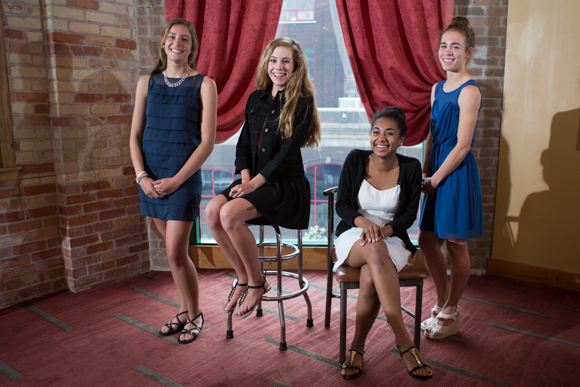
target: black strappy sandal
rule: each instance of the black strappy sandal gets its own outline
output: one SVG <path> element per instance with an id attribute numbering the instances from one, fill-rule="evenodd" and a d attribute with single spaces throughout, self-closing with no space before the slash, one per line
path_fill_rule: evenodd
<path id="1" fill-rule="evenodd" d="M 187 323 L 184 325 L 191 324 L 192 324 L 194 328 L 190 329 L 183 329 L 180 335 L 178 338 L 178 342 L 182 344 L 185 344 L 193 342 L 198 336 L 203 326 L 204 321 L 202 312 L 201 312 L 192 320 L 188 318 Z M 188 334 L 192 336 L 192 338 L 187 340 L 182 340 L 181 337 L 184 334 Z M 201 322 L 200 326 L 196 325 L 193 321 L 197 320 L 200 316 L 201 318 Z"/>
<path id="2" fill-rule="evenodd" d="M 159 332 L 161 336 L 168 336 L 178 332 L 183 329 L 187 322 L 187 320 L 183 324 L 179 318 L 180 315 L 185 314 L 187 315 L 188 311 L 184 311 L 184 312 L 179 313 L 174 317 L 177 319 L 178 323 L 173 322 L 173 319 L 169 322 L 163 325 L 168 328 L 168 331 L 164 333 L 160 330 Z M 173 325 L 177 326 L 176 330 L 175 328 L 174 330 Z"/>
<path id="3" fill-rule="evenodd" d="M 247 291 L 250 289 L 258 289 L 263 288 L 264 292 L 262 296 L 266 294 L 271 288 L 271 285 L 266 282 L 265 276 L 261 285 L 253 286 L 248 286 L 242 295 L 239 300 L 238 306 L 241 307 L 247 295 Z M 251 309 L 242 315 L 236 315 L 236 319 L 240 320 L 245 318 L 252 314 L 253 312 L 256 308 L 260 299 L 258 299 Z M 266 288 L 266 284 L 268 285 Z"/>
<path id="4" fill-rule="evenodd" d="M 237 287 L 247 287 L 248 283 L 242 284 L 237 282 L 237 279 L 235 283 L 235 284 L 232 285 L 232 288 L 227 298 L 227 301 L 225 301 L 222 308 L 225 313 L 227 313 L 232 312 L 235 308 L 235 303 L 232 308 L 228 309 L 226 309 L 227 304 L 230 302 L 234 294 Z M 242 294 L 245 294 L 245 290 L 244 293 Z"/>
<path id="5" fill-rule="evenodd" d="M 363 367 L 358 367 L 353 365 L 354 359 L 357 354 L 360 355 L 361 359 L 363 358 L 363 353 L 364 355 L 365 351 L 360 352 L 354 349 L 349 349 L 350 357 L 348 365 L 342 365 L 341 368 L 342 370 L 351 369 L 357 370 L 360 372 L 350 375 L 346 375 L 341 372 L 341 376 L 345 379 L 352 379 L 357 377 L 361 375 L 363 371 Z"/>
<path id="6" fill-rule="evenodd" d="M 409 352 L 413 356 L 415 361 L 417 362 L 418 366 L 409 371 L 408 372 L 411 377 L 417 380 L 422 381 L 426 381 L 432 378 L 434 374 L 428 375 L 412 375 L 416 370 L 426 368 L 432 369 L 430 365 L 422 362 L 417 354 L 417 350 L 416 350 L 415 346 L 412 346 L 406 350 L 401 352 L 397 345 L 397 350 L 400 352 L 401 359 L 405 353 Z"/>

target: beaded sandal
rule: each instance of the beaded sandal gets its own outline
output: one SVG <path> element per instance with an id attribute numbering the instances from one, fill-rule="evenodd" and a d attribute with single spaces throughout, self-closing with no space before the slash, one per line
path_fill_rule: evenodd
<path id="1" fill-rule="evenodd" d="M 426 338 L 433 339 L 443 339 L 449 336 L 454 335 L 458 333 L 458 328 L 461 316 L 457 307 L 456 310 L 453 314 L 449 315 L 441 312 L 437 315 L 436 321 L 441 320 L 450 319 L 454 321 L 448 326 L 440 325 L 435 322 L 424 332 Z"/>
<path id="2" fill-rule="evenodd" d="M 247 287 L 247 283 L 243 284 L 237 282 L 237 279 L 236 281 L 232 286 L 232 288 L 228 296 L 226 301 L 224 301 L 222 308 L 225 313 L 229 313 L 235 309 L 235 303 L 230 309 L 226 309 L 227 304 L 230 302 L 235 292 L 237 286 L 238 287 Z"/>
<path id="3" fill-rule="evenodd" d="M 432 378 L 434 374 L 428 375 L 413 375 L 413 372 L 420 369 L 427 368 L 431 369 L 431 366 L 429 364 L 422 362 L 417 353 L 415 346 L 412 346 L 406 350 L 401 352 L 397 345 L 397 349 L 399 352 L 402 359 L 404 354 L 409 353 L 412 355 L 418 366 L 408 371 L 409 375 L 413 378 L 420 381 L 426 381 Z"/>
<path id="4" fill-rule="evenodd" d="M 179 316 L 185 314 L 187 315 L 188 311 L 183 311 L 185 312 L 178 313 L 175 317 L 174 319 L 177 319 L 178 323 L 172 321 L 174 321 L 173 319 L 169 322 L 163 325 L 168 328 L 168 332 L 164 332 L 160 330 L 159 332 L 161 336 L 168 336 L 178 332 L 179 331 L 183 329 L 187 322 L 187 320 L 183 324 L 179 318 Z M 178 328 L 173 328 L 174 324 Z"/>
<path id="5" fill-rule="evenodd" d="M 251 289 L 260 289 L 260 288 L 264 290 L 264 292 L 262 296 L 264 295 L 271 289 L 271 285 L 267 283 L 265 278 L 265 276 L 261 285 L 253 286 L 247 286 L 246 289 L 240 298 L 238 303 L 239 307 L 241 307 L 247 295 L 248 290 Z M 240 320 L 245 318 L 252 314 L 253 312 L 256 308 L 260 299 L 258 299 L 254 305 L 248 311 L 241 315 L 236 315 L 236 319 Z"/>
<path id="6" fill-rule="evenodd" d="M 349 349 L 350 356 L 349 357 L 349 361 L 348 365 L 342 365 L 341 368 L 342 370 L 351 369 L 358 370 L 359 372 L 349 375 L 340 373 L 344 379 L 352 379 L 357 377 L 362 374 L 364 368 L 355 366 L 353 364 L 356 355 L 360 355 L 361 359 L 363 358 L 363 353 L 364 355 L 365 351 L 360 352 L 354 349 Z"/>
<path id="7" fill-rule="evenodd" d="M 183 329 L 179 337 L 178 338 L 178 342 L 182 344 L 186 344 L 194 341 L 198 336 L 203 326 L 204 321 L 202 312 L 201 312 L 192 320 L 188 318 L 187 322 L 188 323 L 184 325 L 191 324 L 192 324 L 194 328 L 190 329 Z M 191 338 L 186 340 L 181 340 L 181 335 L 185 335 L 183 334 L 187 334 L 191 336 Z M 199 319 L 197 318 L 201 318 L 201 322 L 200 326 L 199 326 L 192 321 Z"/>

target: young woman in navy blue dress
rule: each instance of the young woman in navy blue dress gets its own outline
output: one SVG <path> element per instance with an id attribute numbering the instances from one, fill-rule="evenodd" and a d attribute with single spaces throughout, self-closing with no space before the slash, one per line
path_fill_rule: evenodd
<path id="1" fill-rule="evenodd" d="M 197 272 L 188 254 L 190 233 L 194 221 L 198 218 L 201 193 L 201 167 L 213 150 L 215 140 L 217 107 L 217 89 L 213 80 L 198 73 L 194 67 L 199 47 L 196 33 L 191 23 L 181 19 L 174 19 L 167 23 L 160 42 L 158 63 L 151 74 L 140 78 L 137 85 L 130 139 L 130 151 L 138 185 L 142 214 L 152 218 L 165 243 L 168 260 L 176 288 L 180 306 L 178 314 L 161 328 L 160 334 L 165 336 L 179 332 L 178 342 L 191 343 L 199 334 L 203 325 L 203 316 L 200 308 Z"/>
<path id="2" fill-rule="evenodd" d="M 475 37 L 466 17 L 455 17 L 442 35 L 438 54 L 440 62 L 447 75 L 447 80 L 433 86 L 432 93 L 431 131 L 426 144 L 423 168 L 424 181 L 422 190 L 426 193 L 421 212 L 419 242 L 437 290 L 437 304 L 433 307 L 430 317 L 421 324 L 428 339 L 441 339 L 457 333 L 461 315 L 457 305 L 467 284 L 471 267 L 467 239 L 483 235 L 483 219 L 481 190 L 479 173 L 471 148 L 475 138 L 476 123 L 481 104 L 481 91 L 465 68 L 474 51 Z M 445 240 L 451 259 L 451 277 L 448 281 L 446 262 L 439 247 L 439 240 Z"/>
<path id="3" fill-rule="evenodd" d="M 310 187 L 305 175 L 300 148 L 317 146 L 320 136 L 320 125 L 318 120 L 313 85 L 308 75 L 308 63 L 299 43 L 289 38 L 277 38 L 268 44 L 261 57 L 256 78 L 258 89 L 251 94 L 246 107 L 245 120 L 236 149 L 235 169 L 242 177 L 211 200 L 206 207 L 205 214 L 214 238 L 231 263 L 237 275 L 237 282 L 222 305 L 224 313 L 236 309 L 234 314 L 237 319 L 245 318 L 252 313 L 260 298 L 271 288 L 261 272 L 255 239 L 245 222 L 252 219 L 262 217 L 269 222 L 286 228 L 301 229 L 308 227 L 310 211 Z"/>

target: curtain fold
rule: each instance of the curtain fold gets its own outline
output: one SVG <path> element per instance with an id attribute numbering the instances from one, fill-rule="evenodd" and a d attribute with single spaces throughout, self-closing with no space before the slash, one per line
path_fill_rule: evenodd
<path id="1" fill-rule="evenodd" d="M 360 97 L 369 119 L 379 107 L 397 106 L 404 110 L 407 118 L 408 130 L 404 145 L 415 145 L 425 140 L 428 134 L 430 122 L 430 96 L 432 85 L 445 78 L 445 73 L 442 69 L 437 58 L 437 52 L 441 30 L 450 23 L 453 15 L 453 0 L 336 0 L 337 8 L 348 55 Z"/>
<path id="2" fill-rule="evenodd" d="M 224 142 L 240 129 L 244 119 L 245 102 L 252 91 L 256 89 L 255 76 L 261 53 L 267 44 L 275 37 L 283 0 L 222 1 L 214 0 L 165 0 L 165 17 L 166 21 L 176 18 L 182 18 L 191 22 L 195 27 L 200 45 L 196 69 L 201 73 L 212 78 L 216 82 L 218 93 L 216 144 Z"/>

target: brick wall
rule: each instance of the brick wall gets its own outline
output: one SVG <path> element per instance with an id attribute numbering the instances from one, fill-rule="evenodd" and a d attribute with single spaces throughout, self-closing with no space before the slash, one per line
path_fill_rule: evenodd
<path id="1" fill-rule="evenodd" d="M 496 195 L 501 119 L 502 100 L 503 92 L 508 0 L 455 0 L 455 15 L 466 16 L 474 27 L 476 35 L 476 53 L 469 66 L 469 72 L 479 84 L 482 92 L 482 109 L 479 117 L 475 143 L 473 150 L 480 171 L 483 199 L 484 225 L 485 235 L 469 241 L 472 264 L 472 271 L 480 274 L 485 273 L 487 260 L 491 255 L 494 214 Z"/>
<path id="2" fill-rule="evenodd" d="M 151 37 L 159 38 L 159 25 L 163 25 L 164 3 L 158 0 L 122 0 L 112 1 L 74 0 L 18 1 L 2 2 L 3 20 L 10 85 L 16 165 L 22 168 L 21 184 L 16 187 L 0 187 L 0 307 L 63 289 L 78 291 L 103 283 L 135 275 L 150 269 L 148 234 L 149 228 L 141 215 L 128 146 L 134 91 L 138 76 L 152 66 Z"/>

